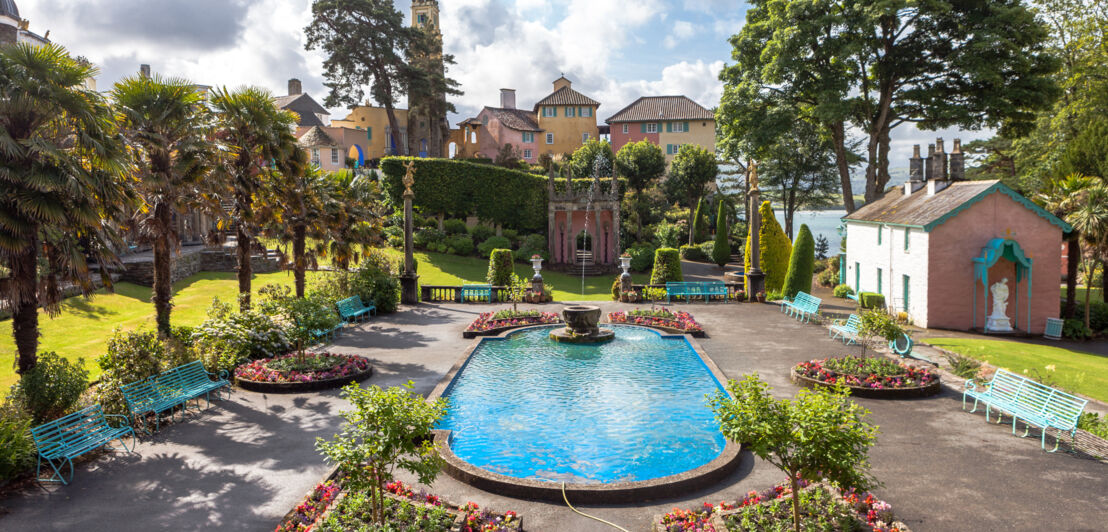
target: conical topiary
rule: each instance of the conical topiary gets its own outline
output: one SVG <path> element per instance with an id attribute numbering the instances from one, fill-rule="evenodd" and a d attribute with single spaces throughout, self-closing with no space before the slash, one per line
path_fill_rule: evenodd
<path id="1" fill-rule="evenodd" d="M 797 238 L 792 249 L 783 292 L 784 296 L 791 299 L 800 291 L 810 293 L 814 268 L 814 240 L 807 224 L 802 224 L 798 232 Z"/>
<path id="2" fill-rule="evenodd" d="M 792 247 L 791 242 L 775 218 L 770 201 L 764 201 L 759 209 L 761 227 L 759 232 L 760 262 L 760 267 L 765 276 L 765 289 L 767 293 L 773 291 L 780 291 L 783 285 L 788 266 L 788 262 Z M 751 227 L 748 231 L 744 254 L 744 269 L 749 271 L 751 262 Z M 748 277 L 746 283 L 750 286 Z"/>
<path id="3" fill-rule="evenodd" d="M 719 201 L 719 207 L 717 215 L 716 228 L 716 233 L 712 253 L 713 262 L 723 268 L 730 259 L 731 250 L 728 240 L 729 228 L 727 222 L 727 215 L 726 206 L 724 201 Z"/>

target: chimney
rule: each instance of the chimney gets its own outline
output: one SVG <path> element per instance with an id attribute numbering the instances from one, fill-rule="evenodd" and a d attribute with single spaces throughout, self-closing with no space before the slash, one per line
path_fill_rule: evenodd
<path id="1" fill-rule="evenodd" d="M 301 80 L 294 78 L 288 80 L 288 95 L 299 95 L 303 93 L 302 89 L 302 85 Z"/>
<path id="2" fill-rule="evenodd" d="M 516 109 L 516 100 L 515 89 L 500 88 L 501 95 L 500 100 L 500 107 L 507 109 Z"/>
<path id="3" fill-rule="evenodd" d="M 944 148 L 944 142 L 942 138 L 936 138 L 936 151 L 934 155 L 934 160 L 932 164 L 934 173 L 934 178 L 940 180 L 944 181 L 948 180 L 947 165 L 947 155 Z"/>
<path id="4" fill-rule="evenodd" d="M 149 64 L 141 64 L 140 67 L 140 72 L 139 70 L 140 76 L 144 79 L 149 79 L 151 76 L 151 68 Z"/>
<path id="5" fill-rule="evenodd" d="M 953 144 L 953 150 L 949 157 L 950 161 L 950 179 L 952 182 L 965 180 L 965 173 L 964 154 L 961 149 L 960 139 L 954 139 Z"/>
<path id="6" fill-rule="evenodd" d="M 913 154 L 910 160 L 909 175 L 910 181 L 917 182 L 922 182 L 924 179 L 924 162 L 920 152 L 920 145 L 913 145 Z"/>
<path id="7" fill-rule="evenodd" d="M 934 166 L 935 152 L 935 144 L 928 144 L 928 155 L 924 162 L 924 181 L 931 181 L 936 178 L 936 174 Z"/>

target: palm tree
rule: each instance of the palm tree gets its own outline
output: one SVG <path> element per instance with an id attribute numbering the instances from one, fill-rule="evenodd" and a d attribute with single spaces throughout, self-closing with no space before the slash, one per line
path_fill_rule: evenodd
<path id="1" fill-rule="evenodd" d="M 1097 182 L 1078 193 L 1075 198 L 1077 206 L 1066 219 L 1081 235 L 1086 246 L 1081 258 L 1086 282 L 1085 307 L 1084 323 L 1087 330 L 1090 326 L 1090 314 L 1089 301 L 1092 290 L 1092 281 L 1097 265 L 1108 258 L 1108 186 L 1101 182 Z"/>
<path id="2" fill-rule="evenodd" d="M 116 84 L 112 93 L 118 119 L 137 162 L 137 187 L 144 204 L 135 214 L 132 223 L 140 237 L 153 244 L 154 263 L 153 301 L 156 311 L 156 322 L 160 336 L 169 337 L 172 290 L 171 281 L 171 253 L 179 247 L 179 237 L 172 222 L 174 214 L 183 213 L 189 208 L 198 208 L 212 200 L 208 177 L 215 151 L 209 137 L 211 130 L 211 116 L 201 95 L 189 81 L 178 78 L 127 77 Z"/>
<path id="3" fill-rule="evenodd" d="M 250 260 L 253 235 L 255 231 L 254 196 L 273 170 L 289 175 L 295 175 L 296 139 L 293 133 L 297 120 L 295 115 L 277 108 L 270 93 L 264 89 L 248 87 L 231 92 L 224 88 L 216 91 L 211 103 L 218 116 L 217 138 L 227 145 L 227 159 L 216 169 L 227 181 L 232 191 L 233 203 L 232 215 L 237 227 L 236 232 L 240 305 L 243 310 L 250 308 L 250 300 L 252 269 Z"/>
<path id="4" fill-rule="evenodd" d="M 259 192 L 258 218 L 267 222 L 266 233 L 284 242 L 291 242 L 293 250 L 293 263 L 296 297 L 304 297 L 305 274 L 310 259 L 312 263 L 324 250 L 318 246 L 311 251 L 306 248 L 308 239 L 322 243 L 328 236 L 331 213 L 338 209 L 336 203 L 340 201 L 327 176 L 315 165 L 300 164 L 292 173 L 274 172 L 273 178 L 266 183 Z M 296 160 L 303 164 L 302 149 Z"/>
<path id="5" fill-rule="evenodd" d="M 1036 200 L 1046 209 L 1059 218 L 1066 219 L 1069 214 L 1079 207 L 1078 199 L 1083 191 L 1094 184 L 1096 179 L 1078 174 L 1072 174 L 1060 179 L 1055 179 L 1049 182 L 1045 191 L 1037 195 Z M 1064 318 L 1072 318 L 1076 310 L 1076 290 L 1079 264 L 1081 260 L 1081 241 L 1079 232 L 1075 231 L 1067 237 L 1066 305 L 1063 314 Z"/>
<path id="6" fill-rule="evenodd" d="M 383 231 L 382 221 L 384 217 L 381 194 L 377 181 L 369 174 L 358 174 L 347 170 L 331 173 L 329 177 L 335 190 L 340 194 L 342 201 L 338 204 L 339 212 L 331 213 L 330 237 L 327 241 L 327 252 L 331 257 L 334 265 L 343 270 L 348 270 L 351 264 L 357 264 L 361 258 L 356 249 L 376 244 L 380 242 Z"/>
<path id="7" fill-rule="evenodd" d="M 38 308 L 44 301 L 48 311 L 56 312 L 59 299 L 58 276 L 76 282 L 86 294 L 92 291 L 87 259 L 96 258 L 103 278 L 107 261 L 114 258 L 109 245 L 114 236 L 110 220 L 120 217 L 132 202 L 123 177 L 129 170 L 127 152 L 113 122 L 111 110 L 96 91 L 87 88 L 87 83 L 97 72 L 86 62 L 72 58 L 63 47 L 53 44 L 38 46 L 18 44 L 0 48 L 0 235 L 0 257 L 9 267 L 11 288 L 7 295 L 18 359 L 17 372 L 25 375 L 37 362 L 38 335 Z M 46 256 L 45 301 L 40 300 L 38 263 L 41 254 Z"/>

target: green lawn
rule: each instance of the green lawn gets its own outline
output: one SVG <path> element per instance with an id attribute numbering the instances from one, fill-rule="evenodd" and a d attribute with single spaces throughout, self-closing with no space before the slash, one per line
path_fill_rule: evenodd
<path id="1" fill-rule="evenodd" d="M 40 351 L 54 351 L 69 359 L 84 358 L 91 378 L 96 379 L 100 371 L 94 360 L 105 352 L 108 338 L 114 329 L 133 330 L 143 327 L 154 328 L 154 309 L 150 301 L 151 289 L 129 283 L 116 283 L 114 294 L 101 289 L 90 299 L 75 297 L 63 301 L 61 314 L 52 319 L 44 313 L 40 314 Z M 213 297 L 232 302 L 236 301 L 238 287 L 236 273 L 214 272 L 203 272 L 174 284 L 172 323 L 176 325 L 198 325 L 203 322 Z M 16 381 L 13 365 L 15 348 L 10 319 L 0 323 L 0 393 Z M 255 275 L 252 286 L 255 290 L 268 283 L 294 284 L 290 271 Z"/>
<path id="2" fill-rule="evenodd" d="M 1097 288 L 1093 288 L 1090 297 L 1090 301 L 1104 301 L 1102 289 Z M 1075 298 L 1079 304 L 1083 304 L 1085 300 L 1085 295 L 1086 289 L 1082 286 L 1078 286 L 1076 291 Z M 1066 284 L 1061 284 L 1061 295 L 1064 300 L 1066 293 Z"/>
<path id="3" fill-rule="evenodd" d="M 1103 401 L 1108 401 L 1108 357 L 1057 347 L 1002 340 L 988 340 L 941 338 L 930 338 L 925 341 L 931 345 L 959 353 L 1017 373 L 1026 372 L 1032 378 Z M 1053 370 L 1046 368 L 1053 365 Z"/>
<path id="4" fill-rule="evenodd" d="M 414 255 L 418 263 L 419 283 L 426 285 L 457 285 L 464 282 L 484 284 L 488 268 L 488 261 L 484 259 L 428 252 L 419 252 Z M 581 277 L 543 270 L 542 274 L 545 283 L 553 288 L 553 298 L 558 301 L 602 301 L 611 299 L 611 286 L 615 276 L 585 277 L 584 293 L 582 289 Z M 515 267 L 516 274 L 525 279 L 530 279 L 534 274 L 531 266 L 517 263 Z M 646 274 L 639 274 L 641 278 L 645 279 Z"/>

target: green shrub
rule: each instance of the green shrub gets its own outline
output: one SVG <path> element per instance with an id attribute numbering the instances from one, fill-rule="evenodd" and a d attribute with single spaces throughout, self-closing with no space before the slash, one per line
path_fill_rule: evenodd
<path id="1" fill-rule="evenodd" d="M 650 280 L 650 284 L 664 284 L 668 282 L 679 282 L 683 281 L 683 277 L 681 268 L 680 253 L 679 249 L 669 248 L 658 248 L 655 253 L 654 264 Z"/>
<path id="2" fill-rule="evenodd" d="M 429 249 L 432 245 L 443 242 L 446 238 L 446 234 L 436 228 L 426 228 L 414 232 L 413 237 L 413 243 L 416 248 L 423 249 Z M 402 244 L 403 240 L 403 230 L 401 227 L 399 234 Z"/>
<path id="3" fill-rule="evenodd" d="M 518 241 L 519 237 L 519 232 L 514 229 L 501 229 L 501 235 L 508 239 L 514 244 Z"/>
<path id="4" fill-rule="evenodd" d="M 1080 417 L 1078 423 L 1078 427 L 1103 439 L 1108 439 L 1108 417 L 1102 420 L 1098 414 L 1093 412 L 1085 412 Z"/>
<path id="5" fill-rule="evenodd" d="M 511 247 L 511 243 L 508 238 L 501 236 L 492 236 L 482 241 L 480 245 L 477 248 L 478 252 L 481 257 L 489 257 L 493 249 L 508 249 Z"/>
<path id="6" fill-rule="evenodd" d="M 474 251 L 474 245 L 473 238 L 467 234 L 455 234 L 446 238 L 446 245 L 449 252 L 453 254 L 462 256 L 471 255 Z"/>
<path id="7" fill-rule="evenodd" d="M 619 301 L 621 297 L 621 283 L 620 278 L 618 275 L 613 282 L 611 289 L 613 301 Z"/>
<path id="8" fill-rule="evenodd" d="M 365 304 L 373 302 L 377 308 L 377 312 L 385 314 L 395 312 L 399 306 L 401 294 L 401 286 L 398 278 L 387 265 L 370 261 L 364 261 L 351 277 L 350 295 L 358 295 Z"/>
<path id="9" fill-rule="evenodd" d="M 464 220 L 456 219 L 447 219 L 444 223 L 444 230 L 447 235 L 453 235 L 468 234 L 468 230 Z"/>
<path id="10" fill-rule="evenodd" d="M 828 287 L 836 286 L 840 280 L 840 273 L 838 268 L 833 268 L 827 267 L 817 275 L 817 281 L 821 286 Z"/>
<path id="11" fill-rule="evenodd" d="M 208 317 L 197 329 L 194 334 L 195 349 L 208 371 L 229 371 L 238 365 L 252 359 L 268 358 L 289 353 L 291 345 L 283 326 L 256 308 L 243 312 L 233 312 L 230 306 L 215 298 L 208 310 Z M 165 355 L 159 355 L 158 360 L 163 359 Z"/>
<path id="12" fill-rule="evenodd" d="M 883 309 L 885 306 L 885 300 L 883 295 L 875 292 L 867 292 L 863 291 L 858 293 L 858 300 L 861 307 L 865 309 Z"/>
<path id="13" fill-rule="evenodd" d="M 661 222 L 654 226 L 654 236 L 658 247 L 663 248 L 676 248 L 686 241 L 687 235 L 687 226 L 682 223 Z"/>
<path id="14" fill-rule="evenodd" d="M 775 216 L 770 202 L 766 201 L 760 206 L 759 211 L 761 219 L 761 225 L 759 233 L 760 267 L 765 276 L 765 291 L 780 291 L 783 287 L 792 246 L 791 242 L 782 229 Z M 751 265 L 751 236 L 748 232 L 744 253 L 744 265 Z M 749 278 L 746 278 L 746 286 L 750 286 Z"/>
<path id="15" fill-rule="evenodd" d="M 489 265 L 486 281 L 493 286 L 506 286 L 510 285 L 512 276 L 514 273 L 513 258 L 511 250 L 507 249 L 495 249 L 490 252 Z"/>
<path id="16" fill-rule="evenodd" d="M 633 245 L 627 251 L 631 256 L 630 271 L 643 272 L 649 271 L 652 267 L 656 249 L 651 243 L 641 242 Z"/>
<path id="17" fill-rule="evenodd" d="M 685 260 L 700 262 L 704 262 L 708 260 L 708 256 L 703 251 L 700 245 L 683 245 L 679 248 L 681 258 Z"/>
<path id="18" fill-rule="evenodd" d="M 967 379 L 975 378 L 980 371 L 982 364 L 981 362 L 970 357 L 956 353 L 951 352 L 944 355 L 950 365 L 951 372 L 960 377 Z"/>
<path id="19" fill-rule="evenodd" d="M 333 302 L 317 293 L 301 298 L 295 297 L 288 286 L 271 284 L 263 287 L 259 292 L 262 297 L 259 307 L 263 312 L 286 323 L 285 332 L 291 343 L 302 354 L 304 349 L 312 345 L 316 331 L 324 331 L 331 330 L 340 323 L 341 319 Z"/>
<path id="20" fill-rule="evenodd" d="M 854 293 L 853 288 L 848 285 L 844 284 L 839 285 L 835 286 L 833 293 L 835 297 L 842 298 L 846 298 Z"/>
<path id="21" fill-rule="evenodd" d="M 709 207 L 708 203 L 703 198 L 699 198 L 694 215 L 694 242 L 702 242 L 706 240 L 708 236 L 708 223 L 707 219 Z"/>
<path id="22" fill-rule="evenodd" d="M 791 299 L 799 292 L 811 293 L 815 257 L 814 250 L 815 243 L 809 228 L 806 224 L 802 224 L 799 229 L 796 242 L 792 249 L 787 273 L 783 290 L 785 297 Z"/>
<path id="23" fill-rule="evenodd" d="M 722 268 L 730 261 L 731 253 L 731 249 L 728 241 L 729 229 L 727 221 L 727 213 L 725 201 L 720 201 L 716 222 L 716 233 L 711 252 L 712 261 Z"/>
<path id="24" fill-rule="evenodd" d="M 478 224 L 469 230 L 469 233 L 475 242 L 483 242 L 491 237 L 495 236 L 495 229 L 486 225 Z"/>
<path id="25" fill-rule="evenodd" d="M 102 371 L 96 393 L 96 401 L 100 403 L 106 413 L 128 415 L 128 409 L 121 391 L 121 386 L 145 379 L 158 373 L 163 369 L 163 360 L 168 357 L 169 349 L 166 343 L 160 340 L 155 331 L 142 330 L 126 332 L 116 330 L 108 342 L 106 353 L 96 360 Z M 204 327 L 197 329 L 196 335 L 203 335 Z M 206 345 L 199 341 L 197 345 Z"/>
<path id="26" fill-rule="evenodd" d="M 1064 320 L 1062 335 L 1067 338 L 1077 340 L 1086 340 L 1092 337 L 1092 329 L 1085 327 L 1083 319 L 1073 318 Z"/>
<path id="27" fill-rule="evenodd" d="M 536 254 L 540 255 L 545 259 L 549 260 L 549 253 L 547 247 L 547 240 L 545 236 L 541 234 L 530 234 L 524 237 L 519 249 L 514 254 L 515 260 L 522 262 L 528 262 L 532 256 Z M 487 256 L 489 253 L 482 253 L 482 256 Z"/>
<path id="28" fill-rule="evenodd" d="M 31 371 L 23 374 L 18 382 L 11 388 L 10 399 L 31 415 L 33 421 L 36 425 L 50 421 L 73 411 L 83 393 L 89 387 L 88 372 L 84 366 L 84 359 L 78 359 L 74 364 L 52 352 L 39 353 L 37 362 Z"/>
<path id="29" fill-rule="evenodd" d="M 37 451 L 29 432 L 34 423 L 18 405 L 11 403 L 6 403 L 0 407 L 0 483 L 10 480 L 22 473 L 33 468 L 36 462 Z"/>

